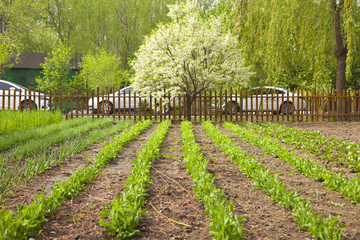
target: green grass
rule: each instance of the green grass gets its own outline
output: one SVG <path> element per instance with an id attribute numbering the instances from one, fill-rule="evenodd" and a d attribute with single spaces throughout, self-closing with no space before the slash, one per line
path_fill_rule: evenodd
<path id="1" fill-rule="evenodd" d="M 85 150 L 89 148 L 92 144 L 113 134 L 120 132 L 125 128 L 133 124 L 132 120 L 119 121 L 116 125 L 111 125 L 106 128 L 101 128 L 95 129 L 86 134 L 70 139 L 58 145 L 57 148 L 45 149 L 40 153 L 31 155 L 19 161 L 10 160 L 8 156 L 2 155 L 0 153 L 0 200 L 13 189 L 22 183 L 26 183 L 31 177 L 40 173 L 47 169 L 51 168 L 51 165 L 62 161 L 67 157 Z"/>
<path id="2" fill-rule="evenodd" d="M 106 128 L 112 124 L 112 118 L 101 118 L 103 119 L 98 119 L 90 121 L 75 127 L 63 129 L 55 134 L 50 135 L 42 138 L 33 139 L 22 145 L 17 146 L 17 147 L 10 150 L 9 156 L 14 159 L 20 159 L 32 153 L 41 152 L 46 149 L 55 145 L 66 141 L 72 138 L 80 136 L 92 130 L 97 129 Z"/>
<path id="3" fill-rule="evenodd" d="M 13 146 L 23 144 L 31 140 L 39 139 L 47 137 L 51 135 L 57 134 L 62 131 L 68 129 L 73 128 L 86 123 L 90 122 L 93 118 L 77 118 L 72 120 L 62 121 L 44 126 L 42 126 L 25 131 L 21 130 L 16 130 L 4 135 L 0 135 L 0 152 Z"/>
<path id="4" fill-rule="evenodd" d="M 42 126 L 61 121 L 63 118 L 60 112 L 40 111 L 14 111 L 2 110 L 0 113 L 0 135 L 6 134 L 15 130 L 26 130 L 30 129 L 34 127 Z"/>

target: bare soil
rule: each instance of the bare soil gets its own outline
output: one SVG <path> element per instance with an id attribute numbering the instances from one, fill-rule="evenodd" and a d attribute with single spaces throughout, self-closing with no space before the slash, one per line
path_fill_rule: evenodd
<path id="1" fill-rule="evenodd" d="M 211 239 L 209 232 L 209 218 L 203 214 L 205 210 L 202 204 L 198 202 L 193 191 L 193 182 L 183 166 L 183 156 L 180 125 L 176 123 L 170 127 L 161 150 L 159 159 L 155 160 L 151 169 L 152 181 L 148 189 L 148 196 L 145 208 L 149 211 L 143 217 L 138 227 L 143 235 L 133 239 Z M 205 157 L 210 161 L 208 168 L 215 178 L 215 186 L 223 190 L 229 201 L 234 203 L 234 213 L 245 218 L 243 222 L 244 227 L 245 239 L 304 239 L 312 237 L 305 231 L 299 228 L 290 211 L 286 210 L 276 203 L 272 202 L 266 194 L 252 185 L 252 180 L 244 176 L 235 164 L 231 162 L 209 138 L 200 124 L 194 124 L 194 132 L 197 142 L 201 147 Z M 48 217 L 48 222 L 44 224 L 43 231 L 36 239 L 114 239 L 97 222 L 103 219 L 98 215 L 117 194 L 121 194 L 132 166 L 131 161 L 139 152 L 141 147 L 156 128 L 155 123 L 151 128 L 144 132 L 134 141 L 127 145 L 117 159 L 109 164 L 98 178 L 87 186 L 86 190 L 74 198 L 64 203 L 55 214 Z M 314 212 L 322 214 L 325 219 L 329 214 L 340 217 L 340 221 L 346 225 L 343 234 L 345 239 L 360 239 L 360 208 L 334 191 L 327 190 L 322 184 L 299 174 L 293 171 L 291 166 L 267 154 L 262 150 L 243 141 L 220 126 L 221 131 L 229 136 L 245 151 L 254 157 L 274 174 L 278 174 L 288 188 L 298 192 L 312 204 Z M 49 194 L 55 179 L 64 180 L 70 176 L 75 169 L 91 164 L 88 158 L 92 158 L 102 149 L 101 143 L 93 145 L 92 149 L 73 156 L 49 170 L 31 179 L 29 183 L 14 191 L 13 197 L 8 199 L 1 205 L 0 209 L 14 209 L 17 204 L 28 204 L 34 195 L 43 192 Z M 319 131 L 327 137 L 333 136 L 338 139 L 360 142 L 360 125 L 356 123 L 285 123 L 289 126 L 311 131 Z M 319 163 L 327 165 L 315 156 L 308 156 L 315 158 Z M 288 146 L 290 151 L 297 151 Z M 306 154 L 299 151 L 296 154 Z M 350 176 L 357 177 L 350 172 Z"/>

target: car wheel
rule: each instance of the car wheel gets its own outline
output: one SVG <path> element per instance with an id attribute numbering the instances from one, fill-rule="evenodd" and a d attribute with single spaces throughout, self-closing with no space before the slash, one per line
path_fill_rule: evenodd
<path id="1" fill-rule="evenodd" d="M 291 102 L 286 102 L 280 106 L 282 107 L 280 108 L 282 113 L 285 115 L 289 115 L 293 113 L 293 107 Z"/>
<path id="2" fill-rule="evenodd" d="M 100 109 L 100 113 L 107 114 L 112 114 L 113 112 L 113 105 L 112 103 L 108 101 L 103 101 L 105 102 L 101 102 L 99 103 Z"/>
<path id="3" fill-rule="evenodd" d="M 238 103 L 233 101 L 232 103 L 230 102 L 228 102 L 226 106 L 226 110 L 228 114 L 236 114 L 239 110 Z"/>
<path id="4" fill-rule="evenodd" d="M 20 109 L 21 111 L 28 110 L 37 110 L 37 106 L 33 101 L 27 100 L 22 102 L 21 101 Z"/>

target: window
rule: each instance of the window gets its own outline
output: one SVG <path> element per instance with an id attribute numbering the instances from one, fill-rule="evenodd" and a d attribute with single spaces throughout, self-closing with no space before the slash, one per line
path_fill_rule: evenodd
<path id="1" fill-rule="evenodd" d="M 133 92 L 133 88 L 132 87 L 130 88 L 125 89 L 125 94 L 129 94 Z"/>
<path id="2" fill-rule="evenodd" d="M 12 88 L 10 87 L 15 88 L 9 84 L 0 82 L 0 89 L 10 90 L 8 89 Z"/>

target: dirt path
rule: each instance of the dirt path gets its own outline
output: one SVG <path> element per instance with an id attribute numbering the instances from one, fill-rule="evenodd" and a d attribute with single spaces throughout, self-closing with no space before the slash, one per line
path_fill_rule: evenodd
<path id="1" fill-rule="evenodd" d="M 172 125 L 170 128 L 160 152 L 161 157 L 154 162 L 151 170 L 152 178 L 152 182 L 148 189 L 149 196 L 145 206 L 149 212 L 142 217 L 139 228 L 144 236 L 133 239 L 172 239 L 176 240 L 185 239 L 211 239 L 208 227 L 208 218 L 203 215 L 204 209 L 203 205 L 196 201 L 196 197 L 192 189 L 194 186 L 189 174 L 187 174 L 182 162 L 183 156 L 181 136 L 179 125 Z"/>
<path id="2" fill-rule="evenodd" d="M 243 239 L 305 239 L 311 237 L 307 232 L 298 229 L 296 221 L 291 217 L 291 212 L 284 209 L 279 205 L 271 201 L 269 197 L 260 190 L 252 186 L 253 181 L 243 176 L 237 166 L 230 161 L 207 135 L 201 125 L 194 125 L 194 132 L 198 143 L 201 147 L 205 157 L 210 161 L 209 167 L 209 171 L 214 174 L 216 186 L 223 190 L 230 201 L 234 202 L 234 212 L 239 216 L 244 216 L 244 232 L 248 235 Z"/>
<path id="3" fill-rule="evenodd" d="M 56 180 L 64 181 L 68 178 L 73 174 L 74 170 L 79 170 L 92 163 L 87 160 L 93 158 L 102 148 L 104 141 L 109 141 L 111 137 L 106 138 L 106 139 L 91 145 L 88 150 L 78 153 L 66 158 L 60 163 L 55 164 L 50 168 L 39 174 L 29 179 L 28 183 L 25 183 L 16 188 L 13 192 L 4 202 L 0 207 L 0 209 L 9 209 L 16 210 L 16 205 L 25 204 L 30 204 L 32 199 L 35 194 L 40 194 L 44 191 L 44 194 L 49 194 L 51 190 L 51 186 L 53 186 Z"/>
<path id="4" fill-rule="evenodd" d="M 110 203 L 116 195 L 124 189 L 123 185 L 127 179 L 127 175 L 131 173 L 130 169 L 133 165 L 129 162 L 136 157 L 140 150 L 142 145 L 146 142 L 151 133 L 157 128 L 155 124 L 137 137 L 135 141 L 129 143 L 124 149 L 117 159 L 109 163 L 108 167 L 102 170 L 102 174 L 88 185 L 85 191 L 80 192 L 74 199 L 66 201 L 58 210 L 55 214 L 49 216 L 48 221 L 43 227 L 43 231 L 39 239 L 52 239 L 57 238 L 58 240 L 65 239 L 113 239 L 104 229 L 100 227 L 98 221 L 103 220 L 99 215 L 106 204 Z"/>
<path id="5" fill-rule="evenodd" d="M 174 240 L 187 239 L 211 239 L 209 232 L 209 219 L 204 214 L 204 206 L 197 201 L 193 189 L 193 183 L 183 166 L 183 154 L 180 128 L 180 124 L 173 124 L 170 128 L 160 152 L 160 158 L 155 160 L 151 169 L 152 181 L 148 189 L 148 197 L 145 206 L 148 210 L 140 222 L 139 228 L 143 235 L 133 238 L 138 240 L 153 239 L 170 239 Z M 214 175 L 216 186 L 224 191 L 230 202 L 234 202 L 234 213 L 245 218 L 244 223 L 244 232 L 248 235 L 243 239 L 304 239 L 312 237 L 305 231 L 300 230 L 290 211 L 285 210 L 279 204 L 273 203 L 266 194 L 252 185 L 252 180 L 244 176 L 235 164 L 228 159 L 206 134 L 201 125 L 194 123 L 194 132 L 197 143 L 201 146 L 203 154 L 211 162 L 208 166 L 210 172 Z M 127 146 L 115 161 L 111 162 L 98 178 L 87 186 L 86 190 L 79 193 L 77 197 L 64 203 L 55 214 L 48 217 L 48 222 L 44 224 L 43 231 L 36 239 L 115 239 L 100 226 L 97 221 L 104 220 L 99 215 L 106 204 L 111 202 L 116 194 L 121 193 L 128 174 L 131 174 L 131 161 L 139 152 L 141 147 L 156 128 L 156 123 Z M 262 150 L 244 142 L 221 126 L 221 131 L 229 136 L 246 152 L 253 155 L 256 159 L 274 174 L 278 175 L 289 189 L 298 192 L 310 202 L 315 213 L 322 214 L 325 218 L 330 214 L 339 217 L 341 222 L 347 225 L 342 234 L 346 240 L 360 239 L 360 207 L 343 198 L 339 193 L 328 190 L 321 183 L 301 175 L 293 171 L 291 166 L 267 154 Z M 71 176 L 74 170 L 92 162 L 85 160 L 95 156 L 102 148 L 102 143 L 93 144 L 91 149 L 72 156 L 41 174 L 32 178 L 28 184 L 20 187 L 1 205 L 0 209 L 15 209 L 17 205 L 30 203 L 30 199 L 36 194 L 41 193 L 42 188 L 47 195 L 56 178 L 60 180 L 64 180 Z M 327 137 L 332 136 L 338 138 L 360 142 L 360 134 L 356 134 L 360 127 L 357 123 L 287 123 L 288 126 L 294 126 L 307 130 L 318 130 Z M 283 144 L 298 155 L 314 157 L 321 164 L 335 171 L 344 170 L 344 174 L 351 177 L 356 175 L 352 172 L 332 164 Z"/>
<path id="6" fill-rule="evenodd" d="M 347 226 L 343 231 L 343 236 L 347 239 L 360 239 L 360 224 L 358 218 L 360 215 L 360 208 L 354 204 L 349 200 L 345 199 L 337 192 L 326 189 L 323 184 L 312 179 L 304 176 L 292 170 L 292 166 L 283 162 L 279 159 L 266 154 L 262 149 L 253 146 L 243 141 L 221 126 L 221 131 L 231 137 L 244 151 L 249 153 L 274 174 L 278 174 L 279 178 L 283 180 L 289 190 L 296 191 L 310 202 L 315 213 L 320 214 L 324 217 L 328 217 L 329 213 L 333 216 L 340 216 L 339 220 Z"/>

